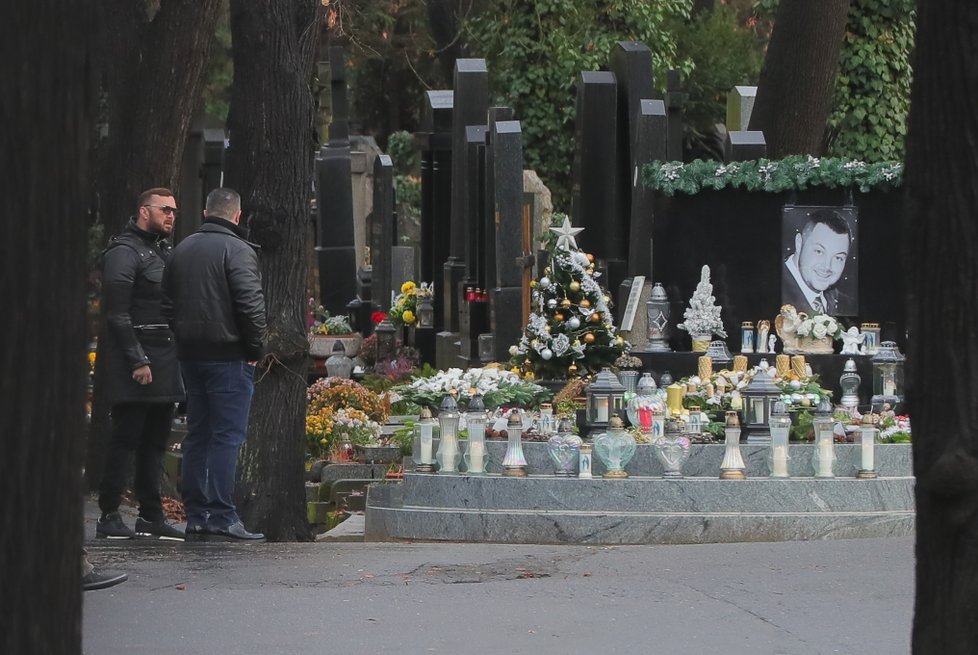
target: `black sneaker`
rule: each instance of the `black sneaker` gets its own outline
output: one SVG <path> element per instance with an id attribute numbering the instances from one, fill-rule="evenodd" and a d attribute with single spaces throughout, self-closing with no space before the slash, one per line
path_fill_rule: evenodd
<path id="1" fill-rule="evenodd" d="M 103 571 L 94 566 L 91 571 L 82 577 L 82 586 L 84 591 L 96 590 L 111 587 L 126 581 L 129 577 L 126 573 L 107 571 Z"/>
<path id="2" fill-rule="evenodd" d="M 184 531 L 170 524 L 164 519 L 152 522 L 137 516 L 135 524 L 135 533 L 138 538 L 145 538 L 165 540 L 183 541 L 185 537 Z"/>
<path id="3" fill-rule="evenodd" d="M 124 522 L 119 512 L 111 512 L 98 519 L 96 527 L 96 538 L 119 539 L 131 539 L 135 538 L 135 534 Z"/>

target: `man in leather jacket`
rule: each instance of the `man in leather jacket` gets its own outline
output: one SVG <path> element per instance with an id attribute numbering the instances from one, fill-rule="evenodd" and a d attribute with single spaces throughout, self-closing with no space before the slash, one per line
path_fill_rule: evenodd
<path id="1" fill-rule="evenodd" d="M 233 498 L 238 452 L 245 439 L 254 384 L 255 364 L 263 352 L 266 327 L 265 307 L 257 252 L 258 246 L 247 241 L 247 232 L 241 224 L 240 196 L 232 190 L 220 187 L 207 196 L 204 222 L 198 231 L 184 239 L 175 249 L 163 281 L 165 297 L 164 310 L 176 335 L 178 354 L 187 387 L 188 433 L 182 444 L 183 503 L 187 514 L 187 540 L 262 541 L 263 535 L 246 530 L 237 513 Z"/>
<path id="2" fill-rule="evenodd" d="M 138 198 L 137 211 L 123 232 L 112 239 L 103 256 L 102 305 L 107 319 L 107 334 L 99 345 L 98 354 L 104 369 L 98 393 L 111 409 L 112 431 L 106 452 L 106 460 L 99 488 L 100 518 L 96 527 L 96 536 L 100 538 L 131 539 L 135 536 L 182 540 L 184 532 L 166 522 L 161 503 L 162 460 L 171 430 L 175 403 L 184 399 L 184 390 L 179 370 L 175 342 L 161 311 L 163 273 L 171 248 L 166 239 L 173 231 L 177 210 L 172 192 L 162 187 L 144 191 Z M 134 532 L 125 524 L 118 511 L 128 478 L 129 462 L 135 454 L 134 493 L 140 509 Z"/>

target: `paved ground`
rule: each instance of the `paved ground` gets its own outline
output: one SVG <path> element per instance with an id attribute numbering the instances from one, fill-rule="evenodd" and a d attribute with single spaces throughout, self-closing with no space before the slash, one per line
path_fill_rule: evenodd
<path id="1" fill-rule="evenodd" d="M 244 545 L 88 541 L 90 553 L 103 566 L 129 571 L 130 580 L 120 586 L 84 595 L 84 652 L 89 654 L 198 653 L 237 654 L 440 653 L 493 654 L 643 653 L 751 655 L 852 653 L 896 655 L 909 652 L 913 575 L 912 538 L 813 542 L 629 547 L 329 543 Z M 92 511 L 88 511 L 87 536 L 94 535 Z"/>

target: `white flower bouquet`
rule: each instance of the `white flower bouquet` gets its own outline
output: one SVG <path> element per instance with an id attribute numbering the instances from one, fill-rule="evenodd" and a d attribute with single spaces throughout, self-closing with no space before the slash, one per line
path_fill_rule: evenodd
<path id="1" fill-rule="evenodd" d="M 825 314 L 816 314 L 812 316 L 804 318 L 798 326 L 796 332 L 799 336 L 810 337 L 814 339 L 822 339 L 827 337 L 834 340 L 839 339 L 844 331 L 836 319 L 829 315 Z"/>
<path id="2" fill-rule="evenodd" d="M 512 372 L 495 368 L 471 368 L 464 371 L 458 368 L 451 368 L 445 371 L 440 371 L 433 376 L 415 378 L 410 383 L 396 387 L 392 391 L 402 399 L 421 406 L 438 407 L 444 397 L 450 394 L 454 394 L 460 404 L 465 405 L 476 391 L 482 396 L 485 405 L 489 410 L 502 405 L 534 406 L 547 399 L 549 392 L 544 387 L 522 379 Z"/>

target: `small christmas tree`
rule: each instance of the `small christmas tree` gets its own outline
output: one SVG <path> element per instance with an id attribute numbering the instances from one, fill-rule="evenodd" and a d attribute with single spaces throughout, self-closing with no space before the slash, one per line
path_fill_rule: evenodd
<path id="1" fill-rule="evenodd" d="M 519 343 L 510 348 L 512 366 L 525 374 L 531 373 L 538 378 L 562 379 L 592 373 L 612 364 L 627 348 L 627 344 L 616 332 L 609 309 L 610 298 L 596 280 L 599 274 L 594 271 L 593 256 L 585 253 L 577 245 L 575 237 L 584 228 L 574 228 L 565 214 L 555 214 L 548 238 L 549 265 L 538 280 L 531 282 L 532 312 Z"/>
<path id="2" fill-rule="evenodd" d="M 695 339 L 702 336 L 708 339 L 713 335 L 727 337 L 721 318 L 721 307 L 715 304 L 715 298 L 712 294 L 713 288 L 710 279 L 710 269 L 708 265 L 704 265 L 701 270 L 701 277 L 687 308 L 684 314 L 684 322 L 676 326 L 686 331 Z"/>

